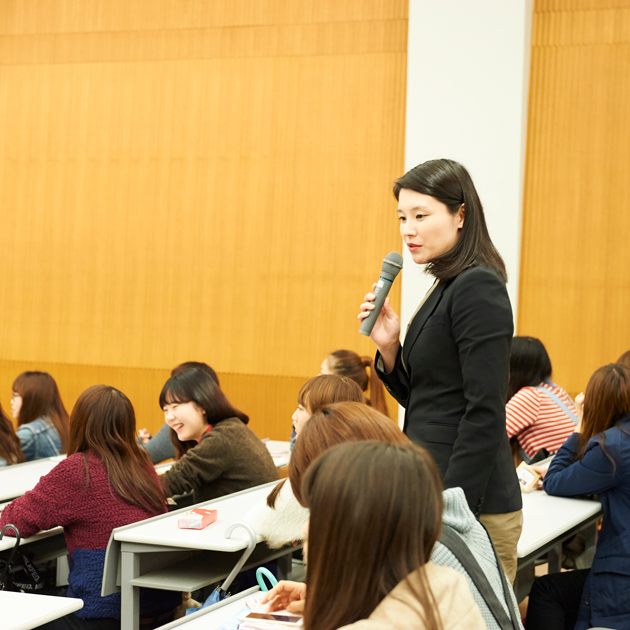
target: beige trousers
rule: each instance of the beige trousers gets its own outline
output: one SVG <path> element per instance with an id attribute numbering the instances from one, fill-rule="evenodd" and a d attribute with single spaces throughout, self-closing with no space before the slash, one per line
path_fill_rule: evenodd
<path id="1" fill-rule="evenodd" d="M 494 545 L 498 556 L 503 566 L 505 572 L 510 582 L 514 583 L 517 569 L 517 545 L 522 530 L 523 520 L 522 509 L 511 513 L 495 514 L 480 514 L 480 520 L 487 530 Z"/>

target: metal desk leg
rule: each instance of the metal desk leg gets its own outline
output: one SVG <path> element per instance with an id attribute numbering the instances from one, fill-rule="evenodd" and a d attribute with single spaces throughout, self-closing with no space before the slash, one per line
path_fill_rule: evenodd
<path id="1" fill-rule="evenodd" d="M 132 585 L 131 581 L 139 576 L 139 556 L 132 551 L 126 551 L 123 543 L 121 554 L 121 627 L 127 630 L 139 630 L 139 588 Z"/>
<path id="2" fill-rule="evenodd" d="M 548 551 L 548 571 L 550 574 L 560 572 L 561 568 L 562 547 L 562 543 L 559 543 Z"/>

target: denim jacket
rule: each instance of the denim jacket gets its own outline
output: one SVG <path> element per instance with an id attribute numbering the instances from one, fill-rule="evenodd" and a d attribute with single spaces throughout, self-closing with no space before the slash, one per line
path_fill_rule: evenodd
<path id="1" fill-rule="evenodd" d="M 43 417 L 37 419 L 30 423 L 19 426 L 16 433 L 21 443 L 21 448 L 26 461 L 36 460 L 61 454 L 61 440 L 57 430 L 47 418 Z"/>

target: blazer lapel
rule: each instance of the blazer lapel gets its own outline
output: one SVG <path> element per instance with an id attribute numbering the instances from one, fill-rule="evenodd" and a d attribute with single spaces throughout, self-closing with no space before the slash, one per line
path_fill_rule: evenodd
<path id="1" fill-rule="evenodd" d="M 414 317 L 408 329 L 403 345 L 403 352 L 402 356 L 404 365 L 408 365 L 408 358 L 415 343 L 427 320 L 433 313 L 440 301 L 444 290 L 449 282 L 440 281 L 426 301 Z"/>

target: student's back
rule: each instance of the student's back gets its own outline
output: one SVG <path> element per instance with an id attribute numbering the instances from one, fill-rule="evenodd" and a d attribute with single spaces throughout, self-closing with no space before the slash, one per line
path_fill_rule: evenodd
<path id="1" fill-rule="evenodd" d="M 135 440 L 135 419 L 131 403 L 125 395 L 111 387 L 101 385 L 89 388 L 79 398 L 73 410 L 70 426 L 69 456 L 42 478 L 34 489 L 11 503 L 1 512 L 0 525 L 14 524 L 24 538 L 40 531 L 63 525 L 70 566 L 68 596 L 81 598 L 85 604 L 70 621 L 59 620 L 54 627 L 82 628 L 81 619 L 100 619 L 106 628 L 120 627 L 120 594 L 104 597 L 100 594 L 106 547 L 114 528 L 136 522 L 166 512 L 166 507 L 155 471 Z M 178 594 L 146 591 L 141 598 L 145 615 L 172 609 L 181 601 Z"/>

